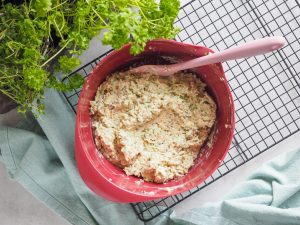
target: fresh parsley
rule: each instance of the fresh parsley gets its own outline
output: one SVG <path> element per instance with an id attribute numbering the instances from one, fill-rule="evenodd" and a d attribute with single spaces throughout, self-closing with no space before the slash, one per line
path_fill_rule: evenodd
<path id="1" fill-rule="evenodd" d="M 179 30 L 172 26 L 179 10 L 179 0 L 162 0 L 158 3 L 154 0 L 25 0 L 18 4 L 7 3 L 7 1 L 1 0 L 0 13 L 0 93 L 6 95 L 19 104 L 19 110 L 23 112 L 34 109 L 41 114 L 44 110 L 43 100 L 45 88 L 52 88 L 62 91 L 66 91 L 82 86 L 83 78 L 79 75 L 74 76 L 68 83 L 61 83 L 53 74 L 53 67 L 57 71 L 67 74 L 81 64 L 76 56 L 80 55 L 89 45 L 90 40 L 104 29 L 106 30 L 102 42 L 118 49 L 128 42 L 132 43 L 131 54 L 137 54 L 143 51 L 147 41 L 157 38 L 173 38 Z"/>

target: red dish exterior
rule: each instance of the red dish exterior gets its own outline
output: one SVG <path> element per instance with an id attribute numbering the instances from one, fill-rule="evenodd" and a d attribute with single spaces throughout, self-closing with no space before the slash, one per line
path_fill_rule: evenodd
<path id="1" fill-rule="evenodd" d="M 133 56 L 129 54 L 130 45 L 126 45 L 120 51 L 114 51 L 104 58 L 91 73 L 88 77 L 81 92 L 77 109 L 75 137 L 76 151 L 76 158 L 78 169 L 82 178 L 89 188 L 99 195 L 109 200 L 122 203 L 148 201 L 154 199 L 175 195 L 193 188 L 200 184 L 216 170 L 224 158 L 230 146 L 234 131 L 234 108 L 232 96 L 227 83 L 221 63 L 201 67 L 194 70 L 207 85 L 210 92 L 213 96 L 218 106 L 216 126 L 212 133 L 211 140 L 202 149 L 194 165 L 185 176 L 179 178 L 168 182 L 164 184 L 157 184 L 149 182 L 136 182 L 141 179 L 133 176 L 128 176 L 120 169 L 113 165 L 101 155 L 96 148 L 93 137 L 91 125 L 91 118 L 89 114 L 90 101 L 94 99 L 98 86 L 104 81 L 107 76 L 125 65 L 130 65 L 134 60 L 143 58 L 147 55 L 161 55 L 172 56 L 182 61 L 205 55 L 213 51 L 205 47 L 186 44 L 170 40 L 156 40 L 148 43 L 146 47 L 145 52 L 137 56 Z"/>

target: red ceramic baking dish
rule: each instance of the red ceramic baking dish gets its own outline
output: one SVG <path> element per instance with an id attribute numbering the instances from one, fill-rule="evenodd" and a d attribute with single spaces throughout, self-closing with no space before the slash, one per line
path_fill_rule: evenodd
<path id="1" fill-rule="evenodd" d="M 139 182 L 140 178 L 132 176 L 128 176 L 121 170 L 106 160 L 96 148 L 93 137 L 91 125 L 91 118 L 89 113 L 90 101 L 94 99 L 98 86 L 112 73 L 116 71 L 148 60 L 161 58 L 182 61 L 205 55 L 214 52 L 210 49 L 202 46 L 196 46 L 177 42 L 170 40 L 156 40 L 148 43 L 143 53 L 137 56 L 133 56 L 129 53 L 130 45 L 126 45 L 122 49 L 112 52 L 103 59 L 90 74 L 86 80 L 80 95 L 77 109 L 75 137 L 77 167 L 82 178 L 89 188 L 97 194 L 109 200 L 122 203 L 148 201 L 154 199 L 175 195 L 193 188 L 200 184 L 216 170 L 224 158 L 230 146 L 232 140 L 234 129 L 234 108 L 233 101 L 224 73 L 221 63 L 201 67 L 193 70 L 207 85 L 208 92 L 212 95 L 217 104 L 217 120 L 209 141 L 203 147 L 194 165 L 185 176 L 175 179 L 163 184 L 157 184 L 149 182 Z"/>

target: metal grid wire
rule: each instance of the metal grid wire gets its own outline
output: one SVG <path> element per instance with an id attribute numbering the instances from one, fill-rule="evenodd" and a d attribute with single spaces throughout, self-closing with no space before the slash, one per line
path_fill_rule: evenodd
<path id="1" fill-rule="evenodd" d="M 276 52 L 260 56 L 230 62 L 223 65 L 234 99 L 236 114 L 236 124 L 234 140 L 226 157 L 215 173 L 199 186 L 187 192 L 166 198 L 152 201 L 132 204 L 134 210 L 141 220 L 148 221 L 154 218 L 236 168 L 283 140 L 300 130 L 300 50 L 300 3 L 296 0 L 242 0 L 238 1 L 222 0 L 211 1 L 207 0 L 194 0 L 183 6 L 175 24 L 182 29 L 176 39 L 183 42 L 204 45 L 218 51 L 248 41 L 262 37 L 276 35 L 283 36 L 288 40 L 288 45 Z M 86 77 L 94 67 L 108 52 L 66 77 L 67 80 L 72 74 L 79 73 Z M 75 112 L 80 90 L 75 90 L 71 93 L 63 93 Z"/>

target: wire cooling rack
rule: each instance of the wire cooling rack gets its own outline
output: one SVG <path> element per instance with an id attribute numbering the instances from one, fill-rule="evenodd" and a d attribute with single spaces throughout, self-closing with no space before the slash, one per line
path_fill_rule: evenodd
<path id="1" fill-rule="evenodd" d="M 241 43 L 262 37 L 276 35 L 283 36 L 288 40 L 288 45 L 276 52 L 261 56 L 224 63 L 224 68 L 234 99 L 236 114 L 236 124 L 234 140 L 226 157 L 215 173 L 202 184 L 190 191 L 166 198 L 152 201 L 132 204 L 133 209 L 141 220 L 149 221 L 210 184 L 266 150 L 300 130 L 300 85 L 300 23 L 300 3 L 296 0 L 238 0 L 234 1 L 224 0 L 194 0 L 183 6 L 175 23 L 181 30 L 176 39 L 183 42 L 208 46 L 215 50 L 222 50 Z M 65 81 L 77 72 L 87 78 L 89 73 L 100 60 L 110 52 L 107 52 L 66 77 Z M 72 109 L 76 112 L 77 102 L 80 90 L 75 90 L 64 94 Z"/>

